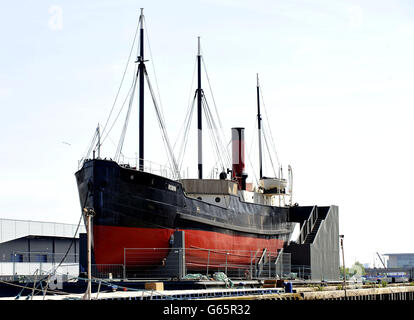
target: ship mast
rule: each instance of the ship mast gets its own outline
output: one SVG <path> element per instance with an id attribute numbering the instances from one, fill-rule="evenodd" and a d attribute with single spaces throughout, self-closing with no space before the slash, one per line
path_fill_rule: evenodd
<path id="1" fill-rule="evenodd" d="M 200 41 L 200 37 L 198 37 L 198 52 L 197 59 L 198 73 L 198 77 L 197 100 L 197 118 L 198 140 L 198 178 L 202 180 L 203 174 L 202 150 L 202 98 L 203 94 L 201 86 L 201 56 Z"/>
<path id="2" fill-rule="evenodd" d="M 138 150 L 139 164 L 137 163 L 139 171 L 144 171 L 144 125 L 145 121 L 144 112 L 144 90 L 145 82 L 148 87 L 148 91 L 152 99 L 155 110 L 156 116 L 158 120 L 162 135 L 163 142 L 167 152 L 168 159 L 173 176 L 180 178 L 180 174 L 177 162 L 174 156 L 173 152 L 166 130 L 165 121 L 161 109 L 158 105 L 154 90 L 150 82 L 147 70 L 145 64 L 148 60 L 144 60 L 144 24 L 145 18 L 143 14 L 143 8 L 141 8 L 138 25 L 132 46 L 130 56 L 128 57 L 127 68 L 131 55 L 132 51 L 135 47 L 137 35 L 139 30 L 139 40 L 136 64 L 133 83 L 128 93 L 129 99 L 129 104 L 124 124 L 117 148 L 115 155 L 115 161 L 119 161 L 120 157 L 123 156 L 122 151 L 131 111 L 134 99 L 137 94 L 137 87 L 138 85 L 139 121 L 139 146 Z M 121 87 L 127 69 L 126 67 L 121 83 Z M 105 136 L 106 139 L 113 126 L 113 124 Z M 127 99 L 125 99 L 123 104 L 125 104 Z M 117 98 L 119 93 L 120 88 L 118 91 Z M 109 116 L 110 118 L 113 108 Z M 109 119 L 108 117 L 107 124 Z"/>
<path id="3" fill-rule="evenodd" d="M 138 67 L 139 81 L 139 170 L 144 172 L 144 76 L 146 71 L 144 57 L 144 36 L 143 21 L 144 17 L 143 12 L 143 8 L 141 8 L 141 12 L 139 20 L 140 20 L 140 52 L 137 61 L 139 63 Z"/>
<path id="4" fill-rule="evenodd" d="M 262 153 L 261 134 L 261 122 L 260 103 L 260 97 L 259 78 L 257 73 L 257 114 L 258 126 L 258 130 L 259 150 L 259 172 L 260 178 L 261 180 L 263 176 L 262 169 Z"/>

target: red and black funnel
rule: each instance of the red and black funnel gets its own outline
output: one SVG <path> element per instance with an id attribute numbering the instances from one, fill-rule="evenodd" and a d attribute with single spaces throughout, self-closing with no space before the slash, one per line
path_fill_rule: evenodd
<path id="1" fill-rule="evenodd" d="M 232 178 L 237 181 L 239 186 L 239 190 L 246 190 L 246 181 L 247 175 L 244 170 L 245 170 L 245 153 L 244 132 L 244 128 L 237 127 L 239 128 L 232 128 Z"/>

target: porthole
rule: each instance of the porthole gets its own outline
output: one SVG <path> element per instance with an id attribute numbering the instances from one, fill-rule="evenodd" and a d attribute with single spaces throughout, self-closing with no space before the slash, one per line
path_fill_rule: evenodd
<path id="1" fill-rule="evenodd" d="M 221 200 L 221 198 L 220 197 L 216 197 L 215 200 L 215 202 L 219 203 Z"/>

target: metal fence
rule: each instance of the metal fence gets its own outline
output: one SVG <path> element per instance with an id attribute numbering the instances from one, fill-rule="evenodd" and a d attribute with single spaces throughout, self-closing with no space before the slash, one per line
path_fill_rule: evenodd
<path id="1" fill-rule="evenodd" d="M 225 273 L 229 278 L 250 280 L 259 279 L 311 279 L 311 270 L 309 266 L 291 265 L 291 253 L 276 252 L 264 250 L 249 251 L 187 248 L 125 248 L 123 264 L 92 264 L 92 278 L 111 280 L 116 279 L 169 279 L 173 278 L 182 279 L 192 279 L 209 280 L 213 279 L 215 273 Z M 0 263 L 0 276 L 16 279 L 50 274 L 54 273 L 65 276 L 65 279 L 86 277 L 86 271 L 79 267 L 79 255 L 69 254 L 55 254 L 44 252 L 14 252 L 12 262 Z"/>
<path id="2" fill-rule="evenodd" d="M 165 177 L 173 180 L 177 179 L 177 175 L 174 170 L 165 164 L 161 164 L 147 160 L 144 160 L 144 167 L 143 171 Z M 139 157 L 132 158 L 121 155 L 120 158 L 121 167 L 137 170 L 139 162 Z M 184 171 L 182 174 L 186 174 Z"/>
<path id="3" fill-rule="evenodd" d="M 290 277 L 297 279 L 306 280 L 311 280 L 312 278 L 311 267 L 306 265 L 291 265 L 291 272 Z"/>
<path id="4" fill-rule="evenodd" d="M 54 253 L 46 252 L 28 252 L 14 251 L 11 255 L 10 261 L 0 263 L 0 277 L 8 277 L 17 280 L 23 277 L 29 277 L 45 275 L 53 273 L 64 275 L 68 278 L 73 277 L 77 277 L 79 273 L 79 258 L 77 254 Z"/>
<path id="5" fill-rule="evenodd" d="M 124 265 L 122 264 L 92 264 L 91 267 L 91 274 L 93 278 L 112 280 L 113 279 L 124 279 Z"/>
<path id="6" fill-rule="evenodd" d="M 126 248 L 124 251 L 123 278 L 135 279 L 142 278 L 168 278 L 172 277 L 183 278 L 188 278 L 197 277 L 208 279 L 216 272 L 223 272 L 230 278 L 251 279 L 286 277 L 291 273 L 290 262 L 290 253 L 273 252 L 265 250 L 248 251 L 238 250 L 201 249 L 193 248 Z"/>

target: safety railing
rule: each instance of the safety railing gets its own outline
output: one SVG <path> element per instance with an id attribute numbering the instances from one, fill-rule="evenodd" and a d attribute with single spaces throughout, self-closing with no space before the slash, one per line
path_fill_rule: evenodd
<path id="1" fill-rule="evenodd" d="M 171 167 L 148 160 L 144 160 L 143 163 L 144 166 L 143 171 L 157 175 L 162 176 L 169 179 L 173 179 L 173 180 L 177 179 L 177 174 Z M 122 167 L 131 169 L 138 170 L 139 164 L 139 158 L 133 158 L 122 156 L 119 162 Z M 184 172 L 180 174 L 186 174 Z"/>
<path id="2" fill-rule="evenodd" d="M 318 218 L 318 211 L 316 206 L 315 205 L 312 209 L 311 213 L 309 216 L 309 217 L 304 223 L 301 228 L 298 240 L 298 243 L 303 244 L 307 236 L 307 235 L 311 233 L 316 222 Z"/>
<path id="3" fill-rule="evenodd" d="M 291 272 L 290 277 L 292 278 L 304 280 L 308 280 L 312 279 L 312 276 L 311 267 L 307 265 L 291 265 Z"/>
<path id="4" fill-rule="evenodd" d="M 109 280 L 114 279 L 120 279 L 124 278 L 124 265 L 122 264 L 92 264 L 91 267 L 91 274 L 93 278 L 105 279 Z"/>
<path id="5" fill-rule="evenodd" d="M 223 273 L 232 279 L 244 279 L 249 280 L 282 278 L 311 279 L 311 271 L 309 266 L 299 266 L 291 264 L 291 254 L 280 251 L 258 249 L 254 251 L 192 248 L 125 248 L 124 253 L 124 260 L 122 264 L 92 264 L 92 277 L 96 279 L 111 280 L 179 278 L 184 279 L 212 280 L 215 273 Z M 10 277 L 16 279 L 54 274 L 63 275 L 67 279 L 81 277 L 85 277 L 86 271 L 79 267 L 79 256 L 70 255 L 32 252 L 30 254 L 15 252 L 16 261 L 0 263 L 0 277 Z"/>
<path id="6" fill-rule="evenodd" d="M 46 275 L 53 273 L 57 273 L 69 277 L 76 277 L 79 273 L 79 258 L 77 254 L 56 253 L 44 252 L 29 252 L 15 251 L 10 254 L 10 259 L 0 263 L 0 277 L 7 277 L 17 279 L 24 277 L 32 277 L 35 273 L 39 276 Z"/>
<path id="7" fill-rule="evenodd" d="M 191 278 L 197 276 L 201 279 L 210 279 L 214 273 L 221 272 L 232 278 L 249 279 L 271 278 L 282 277 L 290 273 L 290 254 L 260 249 L 255 251 L 212 249 L 190 248 L 124 248 L 124 256 L 123 273 L 125 279 L 154 278 L 166 278 L 182 276 Z"/>

